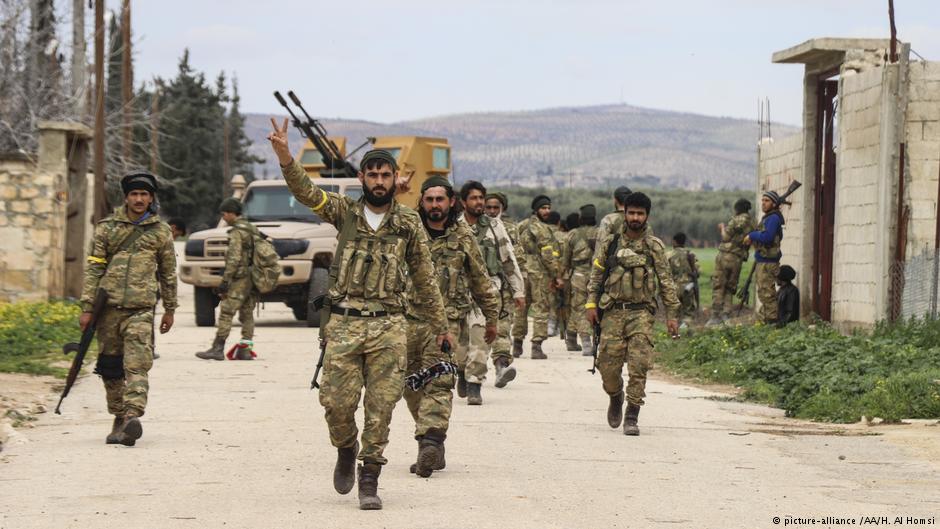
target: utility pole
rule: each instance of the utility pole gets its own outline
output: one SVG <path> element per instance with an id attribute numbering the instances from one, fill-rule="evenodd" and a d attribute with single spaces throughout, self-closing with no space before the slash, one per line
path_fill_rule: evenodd
<path id="1" fill-rule="evenodd" d="M 132 73 L 131 40 L 131 13 L 130 0 L 123 0 L 122 18 L 121 22 L 122 30 L 122 72 L 121 76 L 122 86 L 122 119 L 123 123 L 122 132 L 122 158 L 125 166 L 130 163 L 132 138 L 131 131 L 131 101 L 133 97 L 132 89 L 133 85 Z"/>
<path id="2" fill-rule="evenodd" d="M 161 84 L 155 82 L 153 97 L 151 103 L 151 114 L 150 118 L 151 136 L 150 173 L 157 174 L 159 153 L 159 135 L 158 131 L 159 115 L 159 100 L 162 90 Z"/>
<path id="3" fill-rule="evenodd" d="M 95 121 L 94 144 L 94 210 L 93 221 L 96 222 L 108 215 L 108 209 L 105 181 L 105 118 L 104 97 L 105 93 L 104 62 L 104 0 L 95 0 Z"/>
<path id="4" fill-rule="evenodd" d="M 73 42 L 71 76 L 73 101 L 75 114 L 79 121 L 84 120 L 86 113 L 86 48 L 84 19 L 85 15 L 84 0 L 73 0 Z"/>

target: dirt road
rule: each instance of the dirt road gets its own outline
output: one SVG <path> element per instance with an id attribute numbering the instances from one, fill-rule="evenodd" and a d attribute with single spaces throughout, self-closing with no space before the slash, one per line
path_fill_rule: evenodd
<path id="1" fill-rule="evenodd" d="M 98 377 L 88 376 L 75 387 L 60 416 L 44 413 L 33 428 L 18 431 L 0 455 L 0 527 L 205 528 L 225 527 L 554 528 L 634 527 L 749 528 L 783 526 L 787 516 L 813 518 L 823 527 L 825 516 L 860 519 L 865 516 L 936 519 L 940 511 L 940 475 L 937 463 L 940 428 L 923 423 L 891 428 L 818 425 L 783 419 L 779 411 L 721 400 L 718 394 L 653 378 L 640 420 L 643 435 L 631 439 L 605 425 L 606 403 L 599 377 L 586 372 L 589 360 L 564 351 L 560 339 L 549 340 L 547 361 L 518 360 L 519 378 L 502 391 L 485 384 L 483 407 L 469 407 L 458 399 L 447 444 L 447 469 L 423 480 L 407 473 L 416 453 L 412 422 L 403 402 L 397 407 L 380 488 L 385 511 L 358 512 L 355 493 L 339 497 L 330 483 L 335 451 L 329 444 L 322 411 L 308 385 L 316 359 L 315 332 L 294 321 L 286 307 L 269 304 L 259 322 L 256 340 L 260 358 L 253 362 L 211 362 L 195 359 L 192 352 L 209 344 L 214 330 L 194 327 L 190 288 L 181 284 L 183 306 L 172 333 L 158 338 L 160 357 L 151 373 L 151 403 L 143 420 L 144 436 L 133 449 L 103 444 L 111 423 Z"/>

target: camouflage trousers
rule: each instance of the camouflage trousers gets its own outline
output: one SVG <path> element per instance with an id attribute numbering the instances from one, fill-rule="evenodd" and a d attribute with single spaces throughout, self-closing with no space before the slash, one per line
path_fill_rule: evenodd
<path id="1" fill-rule="evenodd" d="M 511 293 L 508 288 L 501 292 L 502 300 L 502 304 L 497 325 L 497 339 L 493 342 L 491 355 L 494 360 L 499 357 L 508 358 L 511 363 L 512 358 L 511 351 L 510 335 L 515 313 L 515 307 L 514 300 Z"/>
<path id="2" fill-rule="evenodd" d="M 487 361 L 488 355 L 494 362 L 499 358 L 505 359 L 507 366 L 513 363 L 508 337 L 510 317 L 507 311 L 514 305 L 511 295 L 508 291 L 501 293 L 502 298 L 501 303 L 500 318 L 497 322 L 497 339 L 491 344 L 485 343 L 485 320 L 479 310 L 474 310 L 468 317 L 469 328 L 468 345 L 464 348 L 465 354 L 458 350 L 458 365 L 465 373 L 468 382 L 481 384 L 485 381 L 487 370 Z M 507 338 L 500 338 L 499 333 L 505 331 Z"/>
<path id="3" fill-rule="evenodd" d="M 528 332 L 528 310 L 532 300 L 530 284 L 527 275 L 524 279 L 525 293 L 526 304 L 520 309 L 513 306 L 512 324 L 511 335 L 513 340 L 523 340 L 526 336 Z"/>
<path id="4" fill-rule="evenodd" d="M 628 369 L 628 381 L 626 391 L 626 400 L 631 404 L 644 405 L 647 374 L 652 365 L 653 347 L 652 339 L 654 319 L 651 313 L 644 309 L 613 309 L 604 313 L 601 325 L 601 338 L 597 359 L 597 367 L 602 377 L 604 391 L 610 396 L 623 391 L 622 369 L 625 363 Z"/>
<path id="5" fill-rule="evenodd" d="M 690 323 L 694 320 L 696 313 L 696 303 L 694 289 L 686 290 L 685 285 L 689 283 L 685 283 L 683 284 L 677 284 L 680 304 L 679 318 L 680 322 Z"/>
<path id="6" fill-rule="evenodd" d="M 220 303 L 220 308 L 217 326 L 217 338 L 226 339 L 230 334 L 235 313 L 237 312 L 241 326 L 241 335 L 243 339 L 252 340 L 254 333 L 254 318 L 253 313 L 257 300 L 249 277 L 234 280 L 229 287 L 226 297 Z"/>
<path id="7" fill-rule="evenodd" d="M 423 388 L 416 392 L 408 388 L 404 388 L 404 397 L 415 423 L 415 435 L 416 439 L 426 434 L 431 428 L 447 432 L 452 409 L 453 391 L 455 380 L 454 375 L 446 375 L 432 380 Z M 430 325 L 423 321 L 408 319 L 407 326 L 407 363 L 406 376 L 443 361 L 454 362 L 453 350 L 449 353 L 444 353 L 436 342 L 436 335 L 432 334 Z M 450 332 L 457 337 L 461 329 L 458 319 L 449 321 Z M 456 343 L 453 347 L 460 347 Z"/>
<path id="8" fill-rule="evenodd" d="M 110 359 L 117 366 L 123 365 L 123 376 L 102 376 L 105 389 L 108 409 L 109 413 L 119 417 L 130 414 L 143 417 L 148 400 L 149 384 L 148 373 L 153 364 L 154 324 L 154 312 L 152 308 L 140 309 L 127 309 L 108 307 L 103 313 L 97 325 L 97 336 L 100 356 L 109 358 L 99 360 L 99 365 Z M 120 366 L 115 374 L 120 373 Z"/>
<path id="9" fill-rule="evenodd" d="M 364 423 L 361 437 L 359 459 L 365 462 L 383 465 L 388 461 L 382 455 L 388 443 L 389 427 L 395 405 L 402 395 L 407 358 L 406 353 L 406 323 L 403 315 L 396 314 L 374 318 L 363 318 L 333 314 L 324 330 L 327 343 L 324 359 L 319 401 L 324 408 L 331 441 L 334 447 L 350 447 L 355 443 L 359 432 L 354 417 L 364 388 Z"/>
<path id="10" fill-rule="evenodd" d="M 528 306 L 529 313 L 532 317 L 533 321 L 532 336 L 531 340 L 534 342 L 542 342 L 547 338 L 548 330 L 548 320 L 555 307 L 554 298 L 557 294 L 555 290 L 550 288 L 551 282 L 551 278 L 544 274 L 538 274 L 530 272 L 528 276 L 530 285 L 529 283 L 530 302 Z"/>
<path id="11" fill-rule="evenodd" d="M 761 304 L 759 311 L 759 320 L 767 324 L 773 324 L 777 322 L 778 316 L 778 311 L 776 286 L 776 282 L 780 266 L 778 262 L 762 262 L 756 264 L 755 279 L 758 298 Z"/>
<path id="12" fill-rule="evenodd" d="M 715 263 L 715 270 L 712 280 L 713 300 L 711 314 L 714 317 L 729 313 L 734 305 L 734 296 L 738 286 L 739 278 L 743 262 L 739 257 L 729 252 L 719 251 Z"/>
<path id="13" fill-rule="evenodd" d="M 582 272 L 574 272 L 571 279 L 571 290 L 570 313 L 568 326 L 568 330 L 580 334 L 591 334 L 593 330 L 587 320 L 584 307 L 587 302 L 588 295 L 587 286 L 587 275 Z"/>

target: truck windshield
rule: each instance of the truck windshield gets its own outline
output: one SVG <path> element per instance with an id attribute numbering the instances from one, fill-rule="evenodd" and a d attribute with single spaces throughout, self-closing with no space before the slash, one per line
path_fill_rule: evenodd
<path id="1" fill-rule="evenodd" d="M 279 187 L 257 187 L 249 190 L 243 203 L 243 217 L 250 221 L 295 221 L 315 223 L 321 223 L 322 219 L 308 208 L 297 200 L 286 186 Z M 325 191 L 336 192 L 339 187 L 335 185 L 320 185 L 319 187 Z M 357 189 L 353 186 L 349 191 Z"/>

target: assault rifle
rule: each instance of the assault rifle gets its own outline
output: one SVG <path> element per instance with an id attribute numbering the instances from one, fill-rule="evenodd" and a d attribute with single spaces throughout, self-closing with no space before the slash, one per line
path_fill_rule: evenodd
<path id="1" fill-rule="evenodd" d="M 108 297 L 104 289 L 98 289 L 93 304 L 90 322 L 83 331 L 79 343 L 72 342 L 66 343 L 63 347 L 63 354 L 67 355 L 72 352 L 76 353 L 69 370 L 64 388 L 55 409 L 55 414 L 61 415 L 60 407 L 63 401 L 68 395 L 70 391 L 81 371 L 87 351 L 95 335 L 97 323 L 106 305 Z"/>
<path id="2" fill-rule="evenodd" d="M 612 238 L 607 247 L 607 255 L 603 275 L 598 286 L 598 290 L 594 301 L 597 306 L 595 310 L 597 315 L 593 328 L 594 340 L 592 346 L 592 368 L 589 370 L 592 375 L 596 373 L 598 352 L 601 335 L 601 322 L 603 315 L 603 311 L 600 307 L 600 300 L 606 283 L 610 276 L 611 270 L 616 263 L 616 255 L 620 237 L 618 233 L 613 233 Z"/>
<path id="3" fill-rule="evenodd" d="M 695 303 L 695 308 L 696 314 L 700 313 L 701 308 L 700 303 L 699 273 L 696 269 L 695 264 L 695 258 L 690 250 L 687 254 L 687 259 L 691 272 L 691 276 L 693 280 L 693 288 Z"/>
<path id="4" fill-rule="evenodd" d="M 301 120 L 288 105 L 280 92 L 274 91 L 274 98 L 287 110 L 291 117 L 293 125 L 299 129 L 303 137 L 309 139 L 321 156 L 326 169 L 320 172 L 322 177 L 337 177 L 356 178 L 358 172 L 342 155 L 338 147 L 328 136 L 326 130 L 320 122 L 309 115 L 293 91 L 288 91 L 288 96 L 303 114 L 306 120 Z"/>

